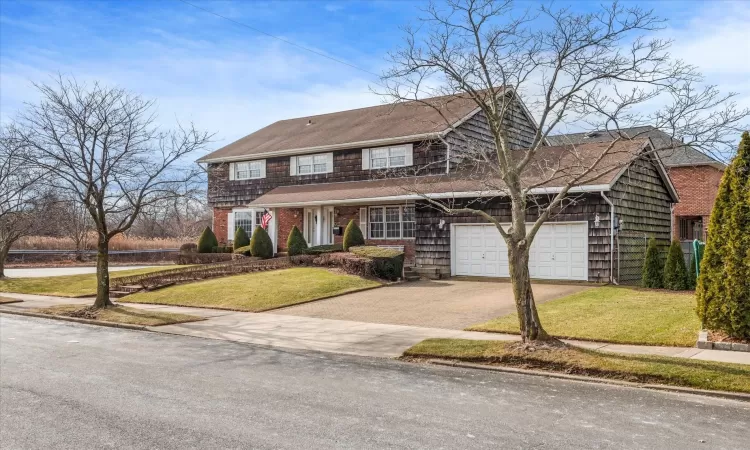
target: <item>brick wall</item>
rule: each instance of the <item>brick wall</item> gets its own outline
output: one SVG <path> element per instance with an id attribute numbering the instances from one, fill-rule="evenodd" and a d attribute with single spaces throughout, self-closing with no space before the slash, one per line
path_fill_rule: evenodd
<path id="1" fill-rule="evenodd" d="M 718 190 L 719 185 L 723 172 L 711 166 L 673 167 L 669 169 L 669 175 L 677 191 L 680 198 L 674 209 L 673 237 L 679 237 L 679 228 L 678 216 L 698 216 L 703 218 L 704 236 L 707 229 L 711 212 Z"/>
<path id="2" fill-rule="evenodd" d="M 382 245 L 393 245 L 404 246 L 405 260 L 410 263 L 413 263 L 415 259 L 415 239 L 369 239 L 365 238 L 366 244 L 375 246 Z M 341 226 L 345 229 L 350 220 L 354 220 L 357 224 L 361 226 L 359 218 L 359 214 L 360 206 L 335 207 L 334 218 L 335 222 L 334 226 Z M 334 243 L 341 243 L 344 236 L 334 236 Z"/>
<path id="3" fill-rule="evenodd" d="M 231 213 L 231 208 L 213 208 L 213 224 L 212 229 L 218 240 L 221 246 L 227 244 L 228 230 L 227 231 L 228 224 L 228 215 L 230 211 Z"/>
<path id="4" fill-rule="evenodd" d="M 279 251 L 286 251 L 286 245 L 288 237 L 294 225 L 296 225 L 300 231 L 303 231 L 303 208 L 278 208 L 276 211 L 276 215 L 278 235 L 278 247 Z"/>

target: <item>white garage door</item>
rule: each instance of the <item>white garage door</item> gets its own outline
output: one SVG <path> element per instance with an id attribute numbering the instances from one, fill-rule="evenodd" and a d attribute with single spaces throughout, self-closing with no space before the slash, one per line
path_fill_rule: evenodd
<path id="1" fill-rule="evenodd" d="M 550 223 L 542 225 L 531 246 L 529 269 L 532 278 L 545 279 L 587 280 L 587 251 L 587 222 L 575 223 Z M 454 275 L 500 277 L 509 277 L 507 247 L 502 237 L 493 225 L 454 225 L 453 230 L 454 236 L 452 252 Z"/>

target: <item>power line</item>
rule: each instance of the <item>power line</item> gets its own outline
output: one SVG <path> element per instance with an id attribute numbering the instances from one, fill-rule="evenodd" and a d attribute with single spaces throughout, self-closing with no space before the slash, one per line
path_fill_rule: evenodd
<path id="1" fill-rule="evenodd" d="M 286 39 L 274 35 L 254 27 L 227 17 L 206 9 L 184 0 L 177 0 L 183 3 L 197 9 L 213 15 L 231 22 L 235 24 L 280 41 L 306 51 L 310 52 L 338 63 L 342 64 L 360 71 L 374 76 L 380 78 L 379 74 L 367 70 L 352 64 L 336 58 L 321 52 L 295 43 Z"/>

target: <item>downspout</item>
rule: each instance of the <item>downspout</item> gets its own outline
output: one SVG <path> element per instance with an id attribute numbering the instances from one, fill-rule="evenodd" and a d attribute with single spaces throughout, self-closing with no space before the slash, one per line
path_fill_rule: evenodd
<path id="1" fill-rule="evenodd" d="M 676 204 L 671 202 L 670 207 L 670 242 L 671 242 L 675 239 L 674 236 L 674 212 Z"/>
<path id="2" fill-rule="evenodd" d="M 612 201 L 605 195 L 604 191 L 601 191 L 600 194 L 603 199 L 607 202 L 610 207 L 610 279 L 613 284 L 618 285 L 618 283 L 615 279 L 613 270 L 614 250 L 614 240 L 615 218 L 615 207 Z"/>

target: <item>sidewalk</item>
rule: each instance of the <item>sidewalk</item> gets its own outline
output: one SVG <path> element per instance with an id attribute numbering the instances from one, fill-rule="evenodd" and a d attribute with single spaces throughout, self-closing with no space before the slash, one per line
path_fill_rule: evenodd
<path id="1" fill-rule="evenodd" d="M 136 304 L 126 304 L 130 307 L 197 315 L 207 319 L 202 321 L 148 328 L 156 332 L 265 345 L 284 348 L 313 350 L 362 356 L 389 357 L 399 357 L 404 350 L 427 338 L 452 338 L 482 340 L 518 340 L 518 336 L 513 335 L 397 325 L 368 323 L 342 320 L 323 319 L 267 313 L 253 313 L 237 312 L 214 309 Z M 750 364 L 750 353 L 713 350 L 703 350 L 695 348 L 626 345 L 570 340 L 565 340 L 568 344 L 589 349 L 628 354 L 647 354 L 743 364 Z M 58 297 L 2 293 L 6 297 L 21 299 L 25 302 L 3 305 L 0 310 L 27 309 L 74 303 L 88 304 L 94 301 L 90 298 L 75 299 Z"/>

